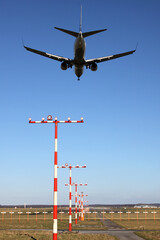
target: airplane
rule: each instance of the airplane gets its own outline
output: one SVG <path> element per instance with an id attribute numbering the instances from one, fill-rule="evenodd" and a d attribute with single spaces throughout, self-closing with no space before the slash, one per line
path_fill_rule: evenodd
<path id="1" fill-rule="evenodd" d="M 97 69 L 97 63 L 107 61 L 125 56 L 132 54 L 136 51 L 136 49 L 131 51 L 121 53 L 109 56 L 108 56 L 97 58 L 90 59 L 86 60 L 85 57 L 86 44 L 84 38 L 107 30 L 108 29 L 104 29 L 87 32 L 82 33 L 82 8 L 81 6 L 80 24 L 79 33 L 65 29 L 59 28 L 60 27 L 56 27 L 54 28 L 58 30 L 66 33 L 76 38 L 74 46 L 74 59 L 67 58 L 60 56 L 55 55 L 41 51 L 25 46 L 23 47 L 27 50 L 32 52 L 57 61 L 62 62 L 61 65 L 61 69 L 63 70 L 67 70 L 67 68 L 72 68 L 73 65 L 75 68 L 75 73 L 78 78 L 79 81 L 81 76 L 83 73 L 84 67 L 85 65 L 86 69 L 91 69 L 92 71 L 96 71 Z"/>

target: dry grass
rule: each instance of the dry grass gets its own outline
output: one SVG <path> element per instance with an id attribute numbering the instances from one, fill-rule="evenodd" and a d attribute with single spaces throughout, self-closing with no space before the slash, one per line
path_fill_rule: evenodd
<path id="1" fill-rule="evenodd" d="M 146 231 L 148 232 L 136 232 L 137 235 L 147 240 L 160 240 L 160 231 L 153 231 L 155 232 L 149 231 L 150 232 Z"/>
<path id="2" fill-rule="evenodd" d="M 0 229 L 49 229 L 53 229 L 53 219 L 52 221 L 53 214 L 51 213 L 52 209 L 33 209 L 23 209 L 17 208 L 19 209 L 0 209 L 0 212 L 5 212 L 7 213 L 3 216 L 1 213 L 0 220 Z M 79 220 L 77 225 L 74 224 L 74 213 L 72 216 L 73 227 L 72 225 L 73 230 L 78 230 L 82 229 L 91 230 L 106 230 L 106 228 L 103 224 L 99 219 L 94 220 L 94 219 L 88 221 L 88 217 L 86 213 L 85 215 L 85 219 L 83 222 Z M 63 213 L 65 214 L 58 214 L 58 229 L 61 230 L 67 230 L 69 229 L 68 212 Z M 31 212 L 28 217 L 26 213 L 26 212 Z M 19 216 L 18 212 L 24 212 Z M 11 215 L 9 212 L 14 212 L 11 217 Z M 39 212 L 36 217 L 35 212 Z M 48 213 L 44 215 L 43 212 L 48 212 Z M 61 211 L 59 208 L 58 212 Z M 62 222 L 61 220 L 62 217 Z"/>
<path id="3" fill-rule="evenodd" d="M 160 220 L 146 220 L 148 221 L 142 220 L 138 220 L 140 221 L 134 220 L 129 220 L 131 221 L 125 220 L 115 220 L 113 221 L 127 229 L 140 230 L 160 230 Z"/>
<path id="4" fill-rule="evenodd" d="M 3 240 L 9 239 L 10 240 L 29 240 L 33 239 L 38 240 L 51 240 L 52 238 L 52 232 L 42 231 L 38 232 L 32 231 L 26 232 L 28 231 L 0 231 L 0 239 Z M 106 234 L 82 234 L 68 233 L 58 234 L 58 240 L 96 240 L 117 240 L 117 238 Z"/>
<path id="5" fill-rule="evenodd" d="M 37 219 L 37 223 L 35 220 L 35 218 L 30 216 L 30 218 L 28 222 L 26 219 L 22 219 L 21 218 L 20 223 L 18 219 L 13 218 L 11 223 L 10 219 L 5 218 L 4 221 L 0 220 L 0 229 L 53 229 L 53 220 L 51 219 L 46 219 L 45 221 L 42 219 Z M 106 228 L 97 218 L 97 221 L 92 220 L 88 221 L 88 220 L 83 221 L 83 222 L 80 221 L 79 220 L 77 225 L 74 224 L 74 220 L 72 226 L 72 228 L 75 230 L 81 230 L 79 229 L 88 230 L 106 230 Z M 64 220 L 58 220 L 58 229 L 61 230 L 68 230 L 69 226 L 68 219 Z"/>
<path id="6" fill-rule="evenodd" d="M 34 232 L 18 231 L 0 231 L 0 239 L 3 240 L 9 239 L 10 240 L 16 239 L 17 240 L 29 240 L 33 239 L 40 240 L 51 240 L 52 235 L 51 232 L 36 232 L 38 233 Z"/>

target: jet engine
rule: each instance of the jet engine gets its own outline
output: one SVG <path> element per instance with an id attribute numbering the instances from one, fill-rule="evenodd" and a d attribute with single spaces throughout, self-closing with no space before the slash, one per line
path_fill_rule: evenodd
<path id="1" fill-rule="evenodd" d="M 62 70 L 66 70 L 68 67 L 67 63 L 66 62 L 62 62 L 61 64 L 61 68 Z"/>
<path id="2" fill-rule="evenodd" d="M 97 64 L 96 63 L 92 63 L 91 67 L 90 67 L 92 71 L 96 71 L 97 69 Z"/>

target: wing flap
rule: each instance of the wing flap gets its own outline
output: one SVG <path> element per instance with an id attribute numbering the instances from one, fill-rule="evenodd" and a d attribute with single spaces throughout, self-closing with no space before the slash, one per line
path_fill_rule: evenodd
<path id="1" fill-rule="evenodd" d="M 98 63 L 102 62 L 107 61 L 118 58 L 132 54 L 137 50 L 133 50 L 131 51 L 130 51 L 122 53 L 109 56 L 98 58 L 97 58 L 86 60 L 86 65 L 89 65 L 93 63 L 93 62 Z"/>
<path id="2" fill-rule="evenodd" d="M 51 54 L 45 52 L 30 48 L 26 46 L 24 46 L 25 49 L 29 51 L 43 56 L 46 57 L 56 60 L 62 62 L 63 61 L 70 62 L 70 59 L 68 58 L 63 57 Z"/>

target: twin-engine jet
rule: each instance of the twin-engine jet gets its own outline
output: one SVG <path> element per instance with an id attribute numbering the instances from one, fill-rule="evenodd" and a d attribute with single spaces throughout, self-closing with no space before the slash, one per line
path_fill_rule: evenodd
<path id="1" fill-rule="evenodd" d="M 62 70 L 66 70 L 69 68 L 75 67 L 75 73 L 78 78 L 79 81 L 81 79 L 80 78 L 83 73 L 84 67 L 86 67 L 86 69 L 91 69 L 92 71 L 96 71 L 97 69 L 97 63 L 103 62 L 129 55 L 134 53 L 137 50 L 134 50 L 109 56 L 97 58 L 90 59 L 86 60 L 85 57 L 85 53 L 86 47 L 85 38 L 94 34 L 96 34 L 107 30 L 108 29 L 103 29 L 94 31 L 86 32 L 82 33 L 82 9 L 81 11 L 80 24 L 80 28 L 79 33 L 64 29 L 56 27 L 54 28 L 56 29 L 66 33 L 76 38 L 74 46 L 74 59 L 66 58 L 64 57 L 51 54 L 24 46 L 25 49 L 32 52 L 49 58 L 55 60 L 62 62 L 61 64 L 61 68 Z"/>

